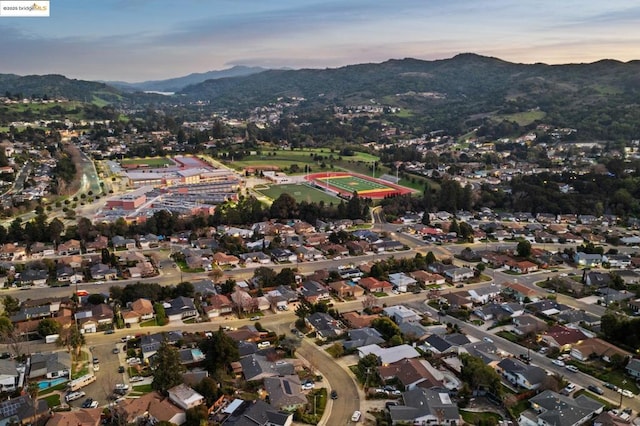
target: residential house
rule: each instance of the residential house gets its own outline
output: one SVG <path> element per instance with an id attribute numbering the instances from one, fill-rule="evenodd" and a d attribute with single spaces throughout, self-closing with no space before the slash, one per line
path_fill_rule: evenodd
<path id="1" fill-rule="evenodd" d="M 407 359 L 420 358 L 420 353 L 414 348 L 407 344 L 387 348 L 383 348 L 376 344 L 363 346 L 358 348 L 358 354 L 360 359 L 361 359 L 368 355 L 373 354 L 377 356 L 381 365 L 388 365 L 399 361 L 406 358 Z"/>
<path id="2" fill-rule="evenodd" d="M 537 334 L 546 331 L 549 325 L 544 321 L 530 314 L 523 314 L 523 315 L 511 318 L 514 325 L 512 331 L 520 336 L 524 336 L 532 334 Z"/>
<path id="3" fill-rule="evenodd" d="M 555 347 L 563 351 L 567 351 L 571 349 L 573 345 L 588 338 L 582 331 L 575 329 L 559 325 L 553 325 L 540 337 L 544 342 L 551 347 Z"/>
<path id="4" fill-rule="evenodd" d="M 410 273 L 409 275 L 413 277 L 418 283 L 429 286 L 432 285 L 444 285 L 446 282 L 445 278 L 441 275 L 433 273 L 428 272 L 423 270 L 419 270 Z"/>
<path id="5" fill-rule="evenodd" d="M 184 410 L 171 403 L 169 399 L 162 396 L 158 393 L 154 391 L 137 398 L 126 398 L 117 403 L 117 408 L 114 410 L 120 421 L 126 424 L 136 424 L 140 421 L 150 421 L 154 424 L 163 421 L 179 425 L 181 425 L 186 422 L 186 414 Z"/>
<path id="6" fill-rule="evenodd" d="M 373 277 L 362 278 L 358 283 L 363 288 L 371 293 L 391 293 L 393 286 L 387 281 L 382 281 L 377 279 Z"/>
<path id="7" fill-rule="evenodd" d="M 59 244 L 57 250 L 57 254 L 60 256 L 64 256 L 81 254 L 81 244 L 79 240 L 72 239 L 70 240 Z"/>
<path id="8" fill-rule="evenodd" d="M 102 263 L 98 263 L 91 266 L 90 271 L 91 277 L 95 280 L 115 280 L 117 276 L 117 270 L 106 265 Z"/>
<path id="9" fill-rule="evenodd" d="M 402 384 L 407 391 L 415 389 L 419 387 L 425 389 L 438 388 L 443 386 L 442 380 L 438 380 L 435 375 L 441 376 L 437 370 L 430 365 L 428 361 L 415 358 L 410 359 L 403 359 L 385 366 L 378 367 L 378 375 L 385 381 L 396 379 Z"/>
<path id="10" fill-rule="evenodd" d="M 291 412 L 306 405 L 308 401 L 306 397 L 301 391 L 301 385 L 300 380 L 297 375 L 289 375 L 281 377 L 266 377 L 264 380 L 264 387 L 269 397 L 269 402 L 271 406 L 277 409 Z"/>
<path id="11" fill-rule="evenodd" d="M 318 281 L 306 280 L 301 286 L 298 290 L 302 298 L 306 300 L 311 303 L 316 303 L 319 301 L 326 300 L 330 299 L 330 294 L 328 289 Z"/>
<path id="12" fill-rule="evenodd" d="M 640 359 L 636 358 L 632 358 L 627 364 L 625 368 L 626 371 L 628 375 L 637 380 L 640 379 Z"/>
<path id="13" fill-rule="evenodd" d="M 215 294 L 208 297 L 206 305 L 203 308 L 206 314 L 210 318 L 214 318 L 223 315 L 228 314 L 233 312 L 233 304 L 231 300 L 225 295 L 219 294 Z"/>
<path id="14" fill-rule="evenodd" d="M 100 252 L 104 249 L 108 248 L 109 239 L 105 236 L 101 235 L 97 237 L 95 241 L 87 242 L 85 245 L 86 253 L 93 253 Z"/>
<path id="15" fill-rule="evenodd" d="M 574 263 L 580 266 L 591 267 L 596 267 L 602 265 L 602 255 L 597 253 L 591 254 L 586 253 L 582 252 L 576 252 L 574 256 Z"/>
<path id="16" fill-rule="evenodd" d="M 271 259 L 266 253 L 260 251 L 245 253 L 239 255 L 240 260 L 246 264 L 257 263 L 255 264 L 265 265 L 271 263 Z"/>
<path id="17" fill-rule="evenodd" d="M 144 250 L 156 248 L 159 246 L 159 241 L 160 241 L 158 236 L 153 234 L 145 234 L 147 235 L 139 236 L 138 240 L 138 244 L 142 250 Z"/>
<path id="18" fill-rule="evenodd" d="M 324 256 L 322 252 L 316 248 L 311 246 L 303 246 L 296 248 L 295 252 L 299 261 L 316 261 L 324 259 Z"/>
<path id="19" fill-rule="evenodd" d="M 561 312 L 557 315 L 558 321 L 564 324 L 574 324 L 576 327 L 584 325 L 591 327 L 599 325 L 601 321 L 601 317 L 597 315 L 587 312 L 583 310 L 569 310 Z"/>
<path id="20" fill-rule="evenodd" d="M 408 291 L 408 287 L 417 284 L 417 280 L 403 273 L 395 273 L 389 275 L 389 280 L 395 289 L 399 292 L 403 293 Z"/>
<path id="21" fill-rule="evenodd" d="M 533 390 L 539 388 L 547 376 L 547 372 L 543 369 L 534 365 L 526 364 L 515 358 L 508 357 L 501 360 L 496 366 L 496 371 L 512 384 L 528 390 Z"/>
<path id="22" fill-rule="evenodd" d="M 581 395 L 575 398 L 568 397 L 549 390 L 546 390 L 541 393 L 530 398 L 529 402 L 533 412 L 526 411 L 521 414 L 518 420 L 518 424 L 524 426 L 549 426 L 553 425 L 562 426 L 577 426 L 585 424 L 591 419 L 602 412 L 604 405 L 584 395 Z"/>
<path id="23" fill-rule="evenodd" d="M 604 263 L 608 263 L 610 268 L 627 268 L 631 267 L 631 256 L 624 254 L 604 254 L 602 260 Z"/>
<path id="24" fill-rule="evenodd" d="M 220 266 L 236 266 L 240 263 L 240 259 L 233 255 L 226 254 L 222 252 L 216 252 L 213 256 L 213 262 Z"/>
<path id="25" fill-rule="evenodd" d="M 205 398 L 197 392 L 190 387 L 184 384 L 181 384 L 167 390 L 168 396 L 170 401 L 177 406 L 184 410 L 187 410 L 196 407 L 205 403 Z"/>
<path id="26" fill-rule="evenodd" d="M 603 360 L 606 362 L 611 362 L 614 355 L 622 359 L 631 357 L 631 353 L 625 351 L 610 343 L 598 338 L 588 338 L 588 339 L 580 341 L 571 348 L 571 356 L 580 361 L 587 361 L 590 359 L 595 357 Z"/>
<path id="27" fill-rule="evenodd" d="M 165 304 L 165 311 L 167 318 L 170 322 L 175 321 L 183 320 L 195 317 L 199 315 L 192 299 L 185 297 L 181 296 L 172 300 L 167 304 Z"/>
<path id="28" fill-rule="evenodd" d="M 294 414 L 289 412 L 279 411 L 261 399 L 256 400 L 256 401 L 245 403 L 241 399 L 239 404 L 230 404 L 234 410 L 229 418 L 224 422 L 225 426 L 291 426 L 293 423 L 293 418 Z"/>
<path id="29" fill-rule="evenodd" d="M 440 297 L 444 301 L 452 308 L 457 309 L 461 308 L 472 309 L 473 307 L 473 302 L 470 297 L 469 293 L 466 291 L 458 291 L 444 294 Z"/>
<path id="30" fill-rule="evenodd" d="M 450 282 L 455 283 L 461 282 L 474 277 L 476 275 L 472 269 L 465 267 L 453 267 L 455 268 L 450 268 L 444 271 L 444 275 L 446 280 Z"/>
<path id="31" fill-rule="evenodd" d="M 178 331 L 170 331 L 165 333 L 145 334 L 141 336 L 140 346 L 144 361 L 149 359 L 157 352 L 162 342 L 165 338 L 169 344 L 174 344 L 183 338 L 182 332 Z"/>
<path id="32" fill-rule="evenodd" d="M 305 322 L 307 326 L 316 332 L 316 335 L 319 340 L 324 340 L 341 336 L 345 332 L 345 328 L 343 324 L 326 313 L 316 312 L 306 317 Z"/>
<path id="33" fill-rule="evenodd" d="M 69 426 L 73 425 L 96 426 L 102 424 L 103 408 L 82 408 L 77 411 L 58 411 L 54 412 L 52 417 L 47 422 L 47 426 Z M 43 402 L 47 401 L 40 401 Z"/>
<path id="34" fill-rule="evenodd" d="M 49 277 L 48 271 L 43 269 L 27 269 L 17 275 L 16 280 L 16 284 L 19 286 L 27 286 L 31 285 L 41 287 L 47 286 L 47 281 Z"/>
<path id="35" fill-rule="evenodd" d="M 294 375 L 294 365 L 287 361 L 275 362 L 262 355 L 256 354 L 251 354 L 240 359 L 240 363 L 242 368 L 242 373 L 247 381 L 252 381 L 261 380 L 267 377 L 285 376 Z"/>
<path id="36" fill-rule="evenodd" d="M 383 308 L 384 314 L 393 320 L 397 324 L 401 324 L 411 322 L 418 322 L 423 318 L 420 314 L 414 310 L 406 307 L 402 305 L 394 305 Z"/>
<path id="37" fill-rule="evenodd" d="M 463 424 L 456 404 L 451 399 L 448 392 L 424 389 L 418 387 L 403 393 L 403 397 L 404 405 L 390 406 L 389 409 L 390 416 L 393 424 L 420 424 L 456 426 Z"/>
<path id="38" fill-rule="evenodd" d="M 363 296 L 365 292 L 363 288 L 353 282 L 349 282 L 342 280 L 329 283 L 328 286 L 336 293 L 338 297 L 343 298 L 357 298 Z"/>
<path id="39" fill-rule="evenodd" d="M 594 271 L 589 271 L 591 272 L 586 273 L 584 279 L 585 285 L 592 286 L 596 288 L 600 288 L 609 286 L 612 282 L 611 274 L 607 273 Z"/>
<path id="40" fill-rule="evenodd" d="M 15 359 L 0 359 L 0 392 L 13 392 L 24 386 L 25 372 L 25 368 L 17 363 Z"/>
<path id="41" fill-rule="evenodd" d="M 447 334 L 443 335 L 433 334 L 427 337 L 424 342 L 425 349 L 435 354 L 450 353 L 457 352 L 459 347 L 466 345 L 471 342 L 462 334 L 455 333 L 451 334 Z"/>
<path id="42" fill-rule="evenodd" d="M 285 262 L 294 263 L 298 258 L 294 253 L 287 249 L 276 248 L 272 250 L 271 254 L 273 261 L 280 263 L 287 263 Z"/>
<path id="43" fill-rule="evenodd" d="M 516 282 L 509 282 L 502 284 L 502 292 L 507 295 L 514 297 L 520 304 L 526 301 L 533 302 L 540 300 L 540 293 L 521 284 Z"/>
<path id="44" fill-rule="evenodd" d="M 492 284 L 487 286 L 475 288 L 468 291 L 470 299 L 475 303 L 484 304 L 499 297 L 502 287 L 499 285 Z"/>
<path id="45" fill-rule="evenodd" d="M 49 416 L 51 412 L 45 398 L 39 398 L 36 404 L 27 392 L 23 395 L 6 399 L 0 403 L 0 424 L 5 425 L 21 425 L 42 424 L 44 416 Z M 56 422 L 56 417 L 55 415 L 47 421 L 47 424 L 62 425 Z M 99 423 L 86 422 L 76 424 L 89 425 L 98 425 Z M 34 422 L 34 414 L 37 419 Z M 100 421 L 100 417 L 98 414 L 98 421 Z M 74 425 L 77 423 L 70 423 Z"/>
<path id="46" fill-rule="evenodd" d="M 71 369 L 71 361 L 70 354 L 65 351 L 58 351 L 60 352 L 44 353 L 36 353 L 31 355 L 29 363 L 28 379 L 43 378 L 49 379 L 62 378 L 70 379 Z"/>
<path id="47" fill-rule="evenodd" d="M 515 261 L 517 260 L 509 260 L 506 265 L 510 270 L 516 273 L 522 274 L 526 274 L 528 273 L 537 271 L 539 269 L 537 264 L 527 260 Z"/>
<path id="48" fill-rule="evenodd" d="M 121 236 L 117 235 L 117 236 L 112 237 L 111 241 L 112 245 L 115 250 L 136 250 L 136 240 L 131 238 L 125 238 Z"/>
<path id="49" fill-rule="evenodd" d="M 358 312 L 347 312 L 342 314 L 342 318 L 349 327 L 355 329 L 369 327 L 374 319 L 379 318 L 379 315 L 373 315 L 362 314 Z"/>
<path id="50" fill-rule="evenodd" d="M 152 302 L 147 299 L 140 298 L 131 303 L 128 311 L 123 311 L 122 314 L 125 324 L 136 324 L 140 322 L 149 320 L 154 317 L 154 310 Z"/>
<path id="51" fill-rule="evenodd" d="M 345 350 L 349 350 L 357 348 L 364 346 L 375 344 L 381 344 L 385 343 L 385 341 L 381 334 L 375 329 L 370 327 L 365 327 L 352 330 L 348 331 L 348 336 L 349 340 L 344 341 L 343 344 Z"/>

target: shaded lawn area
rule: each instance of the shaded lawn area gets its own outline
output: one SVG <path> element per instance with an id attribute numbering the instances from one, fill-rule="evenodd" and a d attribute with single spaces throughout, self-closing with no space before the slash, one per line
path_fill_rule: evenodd
<path id="1" fill-rule="evenodd" d="M 49 408 L 52 408 L 60 405 L 61 403 L 60 394 L 54 394 L 41 398 L 46 401 Z"/>
<path id="2" fill-rule="evenodd" d="M 501 415 L 497 413 L 489 412 L 476 412 L 460 410 L 460 413 L 464 421 L 470 424 L 479 424 L 479 422 L 483 422 L 483 424 L 495 424 L 503 419 Z"/>
<path id="3" fill-rule="evenodd" d="M 150 384 L 145 384 L 143 385 L 133 386 L 132 389 L 132 391 L 139 393 L 148 393 L 152 391 L 152 385 Z"/>

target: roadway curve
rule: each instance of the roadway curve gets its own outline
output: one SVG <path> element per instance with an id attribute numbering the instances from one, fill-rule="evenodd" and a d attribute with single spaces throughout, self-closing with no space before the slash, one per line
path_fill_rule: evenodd
<path id="1" fill-rule="evenodd" d="M 335 389 L 338 393 L 338 397 L 335 401 L 329 398 L 325 411 L 329 416 L 324 416 L 318 425 L 338 425 L 347 423 L 355 410 L 359 410 L 359 396 L 357 388 L 353 378 L 334 360 L 324 351 L 320 349 L 314 344 L 304 339 L 301 346 L 297 351 L 299 355 L 309 361 L 323 376 L 329 382 L 329 387 L 328 392 Z"/>

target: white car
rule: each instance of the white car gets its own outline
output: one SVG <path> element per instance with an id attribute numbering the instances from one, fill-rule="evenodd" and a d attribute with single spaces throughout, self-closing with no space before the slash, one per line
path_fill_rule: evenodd
<path id="1" fill-rule="evenodd" d="M 354 411 L 354 412 L 351 418 L 351 421 L 356 422 L 358 422 L 360 420 L 361 416 L 361 412 L 359 411 Z"/>
<path id="2" fill-rule="evenodd" d="M 137 365 L 141 364 L 141 360 L 139 358 L 133 357 L 126 360 L 126 362 L 130 365 Z"/>
<path id="3" fill-rule="evenodd" d="M 576 366 L 572 365 L 566 365 L 566 369 L 571 372 L 575 372 L 573 373 L 579 372 L 579 370 Z"/>
<path id="4" fill-rule="evenodd" d="M 567 395 L 574 391 L 576 389 L 576 385 L 572 383 L 570 383 L 565 387 L 564 391 Z"/>
<path id="5" fill-rule="evenodd" d="M 625 397 L 632 398 L 635 396 L 632 392 L 626 389 L 623 389 L 619 388 L 618 391 L 620 393 Z"/>
<path id="6" fill-rule="evenodd" d="M 139 382 L 144 380 L 144 378 L 140 376 L 134 376 L 129 379 L 130 382 Z"/>
<path id="7" fill-rule="evenodd" d="M 552 363 L 556 365 L 561 367 L 565 367 L 565 364 L 563 360 L 559 359 L 555 359 L 551 361 L 553 362 Z"/>

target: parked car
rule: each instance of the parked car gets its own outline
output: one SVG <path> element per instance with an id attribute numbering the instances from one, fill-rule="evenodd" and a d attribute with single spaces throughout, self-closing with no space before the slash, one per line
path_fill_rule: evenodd
<path id="1" fill-rule="evenodd" d="M 483 341 L 490 343 L 491 343 L 495 342 L 489 337 L 483 337 Z"/>
<path id="2" fill-rule="evenodd" d="M 93 404 L 93 398 L 86 398 L 82 404 L 82 408 L 91 408 L 91 404 Z"/>
<path id="3" fill-rule="evenodd" d="M 607 382 L 606 383 L 605 381 L 604 386 L 609 389 L 616 390 L 618 389 L 617 386 Z"/>
<path id="4" fill-rule="evenodd" d="M 622 394 L 625 397 L 632 398 L 636 395 L 630 391 L 626 389 L 619 388 L 617 391 L 617 392 Z"/>
<path id="5" fill-rule="evenodd" d="M 144 377 L 138 376 L 134 376 L 129 379 L 130 382 L 139 382 L 144 380 Z"/>
<path id="6" fill-rule="evenodd" d="M 104 334 L 113 334 L 116 332 L 112 329 L 109 329 L 105 331 Z"/>
<path id="7" fill-rule="evenodd" d="M 559 359 L 555 359 L 551 361 L 553 362 L 552 363 L 556 365 L 561 367 L 565 367 L 565 364 L 563 360 Z"/>
<path id="8" fill-rule="evenodd" d="M 569 394 L 575 390 L 576 389 L 576 385 L 572 383 L 569 383 L 564 389 L 564 393 Z"/>
<path id="9" fill-rule="evenodd" d="M 113 354 L 118 354 L 120 351 L 118 347 L 115 347 L 112 351 Z"/>
<path id="10" fill-rule="evenodd" d="M 256 321 L 260 320 L 260 316 L 254 316 L 249 319 L 252 321 Z"/>
<path id="11" fill-rule="evenodd" d="M 351 421 L 356 422 L 358 422 L 360 420 L 361 416 L 361 412 L 356 410 L 356 411 L 352 414 Z"/>
<path id="12" fill-rule="evenodd" d="M 604 393 L 603 389 L 595 385 L 589 385 L 587 389 L 590 391 L 599 395 L 603 395 Z"/>
<path id="13" fill-rule="evenodd" d="M 85 396 L 86 395 L 84 391 L 74 391 L 76 392 L 71 392 L 66 395 L 65 398 L 64 398 L 67 403 L 81 398 Z"/>
<path id="14" fill-rule="evenodd" d="M 314 383 L 310 382 L 306 382 L 301 385 L 302 390 L 310 390 L 314 388 L 315 387 Z"/>
<path id="15" fill-rule="evenodd" d="M 121 365 L 121 366 L 118 367 L 118 373 L 124 373 L 125 371 L 125 367 Z"/>
<path id="16" fill-rule="evenodd" d="M 575 373 L 579 372 L 579 370 L 576 366 L 572 365 L 566 365 L 566 369 L 571 372 Z"/>
<path id="17" fill-rule="evenodd" d="M 336 390 L 332 390 L 330 394 L 331 398 L 332 399 L 334 400 L 338 398 L 338 395 Z"/>

